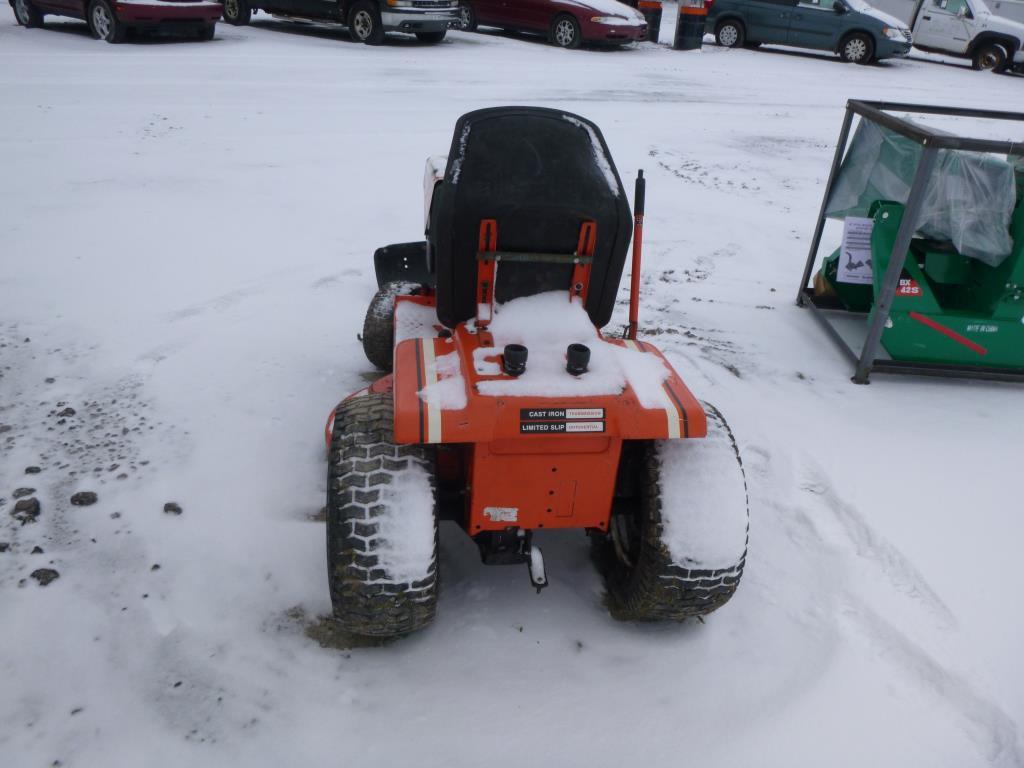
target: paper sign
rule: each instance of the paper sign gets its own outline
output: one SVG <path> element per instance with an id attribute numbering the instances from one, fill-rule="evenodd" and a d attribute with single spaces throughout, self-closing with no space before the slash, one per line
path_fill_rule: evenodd
<path id="1" fill-rule="evenodd" d="M 843 239 L 838 262 L 837 281 L 843 283 L 872 284 L 872 268 L 870 239 L 873 227 L 873 218 L 847 217 L 844 223 Z"/>

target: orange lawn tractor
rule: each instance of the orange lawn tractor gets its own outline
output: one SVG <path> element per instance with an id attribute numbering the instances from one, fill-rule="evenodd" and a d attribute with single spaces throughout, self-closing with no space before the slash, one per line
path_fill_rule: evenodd
<path id="1" fill-rule="evenodd" d="M 475 541 L 485 564 L 525 563 L 538 592 L 549 582 L 535 537 L 543 529 L 581 528 L 589 536 L 595 561 L 605 580 L 608 606 L 617 619 L 676 620 L 705 615 L 729 601 L 742 576 L 748 540 L 748 498 L 736 441 L 718 410 L 697 400 L 656 347 L 636 339 L 644 188 L 642 172 L 638 175 L 634 217 L 602 134 L 593 122 L 559 110 L 503 106 L 471 112 L 458 120 L 448 158 L 428 159 L 426 179 L 426 241 L 382 247 L 374 256 L 379 289 L 367 312 L 362 341 L 369 361 L 389 373 L 339 403 L 328 420 L 327 562 L 334 615 L 343 629 L 360 636 L 391 638 L 422 628 L 434 619 L 438 597 L 438 520 L 453 520 Z M 612 313 L 632 234 L 633 258 L 630 323 L 623 339 L 601 334 Z"/>

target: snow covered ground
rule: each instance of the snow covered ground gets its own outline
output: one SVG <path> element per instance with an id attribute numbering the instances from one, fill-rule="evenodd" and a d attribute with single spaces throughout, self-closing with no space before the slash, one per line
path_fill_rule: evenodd
<path id="1" fill-rule="evenodd" d="M 1024 621 L 1019 605 L 1020 467 L 1024 402 L 1019 386 L 877 378 L 868 388 L 851 385 L 849 367 L 793 299 L 847 97 L 1019 109 L 1023 81 L 915 59 L 854 68 L 824 55 L 789 50 L 676 52 L 650 43 L 621 51 L 559 51 L 526 37 L 457 33 L 435 48 L 397 39 L 377 49 L 351 44 L 343 32 L 258 20 L 251 28 L 219 27 L 216 41 L 104 45 L 71 20 L 28 32 L 0 13 L 0 493 L 0 709 L 0 763 L 6 766 L 515 766 L 961 766 L 1023 764 L 1024 673 L 1018 659 Z M 529 587 L 526 569 L 482 567 L 471 542 L 452 526 L 442 528 L 442 599 L 433 628 L 387 647 L 339 649 L 320 617 L 329 612 L 323 549 L 323 421 L 334 402 L 373 378 L 356 338 L 373 286 L 372 250 L 420 235 L 423 158 L 447 151 L 456 118 L 470 109 L 508 103 L 554 106 L 581 113 L 601 125 L 627 187 L 639 167 L 649 177 L 642 333 L 664 347 L 695 393 L 726 412 L 744 452 L 752 500 L 751 547 L 744 581 L 732 602 L 702 625 L 638 626 L 609 619 L 582 534 L 543 537 L 551 587 L 538 597 Z M 35 488 L 39 521 L 22 525 L 9 514 L 19 487 Z M 60 572 L 45 588 L 28 575 L 41 567 Z M 75 491 L 97 492 L 94 506 L 69 505 Z"/>

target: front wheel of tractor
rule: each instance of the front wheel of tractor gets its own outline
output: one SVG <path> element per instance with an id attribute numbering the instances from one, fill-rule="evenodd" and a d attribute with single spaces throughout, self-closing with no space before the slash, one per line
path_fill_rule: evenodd
<path id="1" fill-rule="evenodd" d="M 364 320 L 362 339 L 363 350 L 369 362 L 379 369 L 388 372 L 392 371 L 394 344 L 394 319 L 395 297 L 401 295 L 415 295 L 422 288 L 419 284 L 402 281 L 393 281 L 384 284 L 375 294 L 367 310 Z"/>

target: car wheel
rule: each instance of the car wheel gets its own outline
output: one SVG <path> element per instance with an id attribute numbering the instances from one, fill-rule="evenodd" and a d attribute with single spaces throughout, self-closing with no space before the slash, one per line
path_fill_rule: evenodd
<path id="1" fill-rule="evenodd" d="M 235 26 L 241 26 L 249 24 L 251 19 L 252 11 L 251 7 L 246 0 L 224 0 L 223 5 L 222 18 L 228 23 Z"/>
<path id="2" fill-rule="evenodd" d="M 870 37 L 862 33 L 854 33 L 843 40 L 841 44 L 839 52 L 842 60 L 848 63 L 867 64 L 871 62 L 873 58 L 873 43 Z"/>
<path id="3" fill-rule="evenodd" d="M 118 20 L 108 0 L 93 0 L 89 7 L 88 16 L 88 21 L 94 37 L 101 40 L 114 44 L 123 42 L 127 35 L 127 27 Z"/>
<path id="4" fill-rule="evenodd" d="M 43 23 L 43 14 L 28 0 L 14 0 L 14 9 L 17 22 L 22 26 L 27 28 L 40 27 Z"/>
<path id="5" fill-rule="evenodd" d="M 350 35 L 355 42 L 360 42 L 372 45 L 380 44 L 384 38 L 384 32 L 379 12 L 375 4 L 362 0 L 353 5 L 349 13 L 348 24 Z"/>
<path id="6" fill-rule="evenodd" d="M 461 29 L 472 32 L 477 30 L 477 20 L 471 4 L 464 0 L 460 3 L 459 14 Z"/>
<path id="7" fill-rule="evenodd" d="M 419 41 L 423 43 L 433 44 L 440 43 L 446 36 L 446 30 L 440 30 L 440 31 L 416 33 L 416 36 Z"/>
<path id="8" fill-rule="evenodd" d="M 216 24 L 209 24 L 204 27 L 199 36 L 199 39 L 203 41 L 211 41 L 215 38 Z"/>
<path id="9" fill-rule="evenodd" d="M 716 29 L 715 36 L 717 44 L 723 47 L 734 48 L 743 46 L 745 42 L 745 32 L 743 26 L 740 22 L 729 19 L 720 23 Z"/>
<path id="10" fill-rule="evenodd" d="M 1007 53 L 1002 46 L 995 44 L 985 44 L 978 48 L 972 58 L 972 64 L 974 70 L 985 71 L 1001 72 L 1005 70 L 1008 59 Z"/>
<path id="11" fill-rule="evenodd" d="M 555 18 L 551 26 L 549 38 L 550 42 L 560 47 L 571 49 L 579 48 L 581 44 L 581 32 L 579 24 L 574 17 L 567 14 L 563 14 Z"/>

